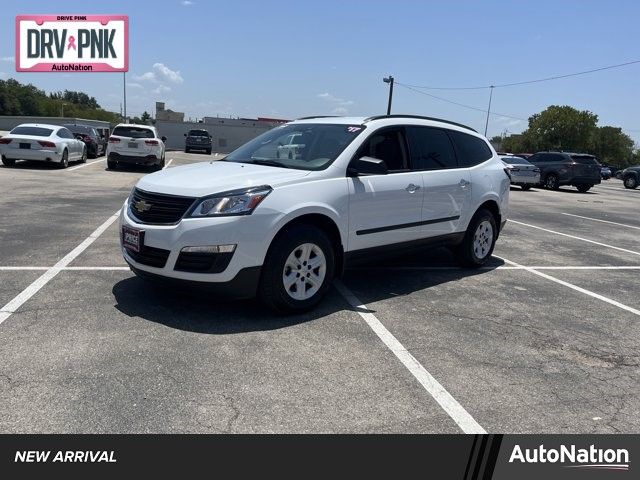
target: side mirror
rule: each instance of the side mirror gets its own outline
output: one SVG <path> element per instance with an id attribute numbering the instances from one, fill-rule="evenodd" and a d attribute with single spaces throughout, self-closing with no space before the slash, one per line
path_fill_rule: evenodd
<path id="1" fill-rule="evenodd" d="M 348 176 L 357 177 L 355 176 L 378 175 L 386 175 L 388 172 L 387 166 L 383 160 L 365 156 L 352 161 L 347 170 Z"/>
<path id="2" fill-rule="evenodd" d="M 167 138 L 166 136 L 162 136 L 161 139 L 164 143 L 167 139 Z"/>

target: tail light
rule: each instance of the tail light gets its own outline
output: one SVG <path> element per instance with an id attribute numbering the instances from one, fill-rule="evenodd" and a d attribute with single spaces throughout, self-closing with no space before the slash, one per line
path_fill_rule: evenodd
<path id="1" fill-rule="evenodd" d="M 12 139 L 8 138 L 0 138 L 0 144 L 7 144 L 11 143 Z"/>
<path id="2" fill-rule="evenodd" d="M 145 144 L 150 145 L 159 145 L 159 142 L 156 140 L 145 140 Z"/>
<path id="3" fill-rule="evenodd" d="M 119 143 L 121 141 L 120 138 L 116 137 L 110 136 L 108 141 L 110 142 L 108 143 Z"/>
<path id="4" fill-rule="evenodd" d="M 538 168 L 534 168 L 532 171 L 535 173 L 539 173 L 542 171 Z"/>
<path id="5" fill-rule="evenodd" d="M 512 167 L 514 166 L 510 167 L 510 171 L 520 171 L 520 168 L 518 167 Z"/>
<path id="6" fill-rule="evenodd" d="M 49 148 L 55 148 L 56 146 L 56 144 L 50 141 L 38 141 L 38 142 L 42 147 Z"/>

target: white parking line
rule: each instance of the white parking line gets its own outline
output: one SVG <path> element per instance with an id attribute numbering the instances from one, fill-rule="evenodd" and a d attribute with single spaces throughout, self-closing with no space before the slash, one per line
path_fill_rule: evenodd
<path id="1" fill-rule="evenodd" d="M 509 266 L 502 265 L 494 267 L 488 266 L 481 267 L 476 270 L 521 270 L 530 268 L 538 270 L 640 270 L 640 266 Z M 369 267 L 352 267 L 347 270 L 372 270 L 425 271 L 454 271 L 469 270 L 468 268 L 460 267 L 431 267 L 427 266 L 423 267 L 417 266 L 395 266 L 384 267 L 373 266 Z"/>
<path id="2" fill-rule="evenodd" d="M 610 221 L 598 219 L 595 218 L 578 215 L 567 213 L 560 213 L 563 215 L 575 217 L 594 221 L 621 226 L 640 230 L 640 227 Z"/>
<path id="3" fill-rule="evenodd" d="M 511 265 L 521 267 L 529 272 L 551 281 L 559 284 L 607 303 L 634 314 L 640 316 L 640 310 L 633 308 L 604 296 L 562 280 L 547 274 L 541 272 L 536 269 L 530 267 L 526 267 L 505 258 L 502 258 L 494 255 L 495 258 L 498 258 Z"/>
<path id="4" fill-rule="evenodd" d="M 348 302 L 382 341 L 385 345 L 402 363 L 424 388 L 456 423 L 464 433 L 483 434 L 487 433 L 475 420 L 455 399 L 406 349 L 396 338 L 372 313 L 366 312 L 368 308 L 348 289 L 338 280 L 334 282 L 337 289 Z"/>
<path id="5" fill-rule="evenodd" d="M 87 166 L 95 164 L 99 162 L 102 162 L 106 160 L 107 159 L 103 158 L 90 162 L 84 163 L 74 167 L 66 169 L 66 171 L 73 171 L 78 169 L 83 168 Z"/>
<path id="6" fill-rule="evenodd" d="M 601 246 L 636 255 L 640 256 L 640 252 L 630 250 L 610 245 L 595 241 L 572 235 L 567 234 L 533 225 L 509 219 L 509 222 L 512 223 L 536 229 L 578 240 Z"/>
<path id="7" fill-rule="evenodd" d="M 118 218 L 119 210 L 110 217 L 75 248 L 28 286 L 20 293 L 0 309 L 0 325 L 28 300 L 52 279 L 65 267 L 66 267 L 87 248 Z"/>
<path id="8" fill-rule="evenodd" d="M 173 158 L 169 159 L 168 161 L 163 168 L 164 169 L 168 168 L 171 163 L 173 162 Z"/>

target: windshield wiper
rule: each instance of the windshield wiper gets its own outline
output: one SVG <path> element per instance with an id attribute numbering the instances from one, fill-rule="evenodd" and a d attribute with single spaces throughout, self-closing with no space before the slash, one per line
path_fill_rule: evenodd
<path id="1" fill-rule="evenodd" d="M 281 162 L 274 160 L 268 160 L 254 159 L 250 162 L 252 163 L 260 165 L 272 166 L 284 168 L 291 168 L 291 167 Z"/>

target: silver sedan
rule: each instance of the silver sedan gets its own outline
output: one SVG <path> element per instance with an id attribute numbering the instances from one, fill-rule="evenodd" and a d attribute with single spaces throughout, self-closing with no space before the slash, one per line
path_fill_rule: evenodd
<path id="1" fill-rule="evenodd" d="M 71 161 L 85 162 L 87 157 L 86 143 L 74 137 L 71 131 L 64 127 L 45 124 L 21 124 L 13 129 L 8 135 L 0 138 L 0 152 L 3 164 L 7 166 L 13 166 L 17 160 L 24 160 L 50 162 L 56 163 L 62 168 L 66 168 Z"/>
<path id="2" fill-rule="evenodd" d="M 512 155 L 503 155 L 501 158 L 506 167 L 511 179 L 511 184 L 520 186 L 524 190 L 528 190 L 532 187 L 538 185 L 540 182 L 540 169 L 523 158 Z"/>

